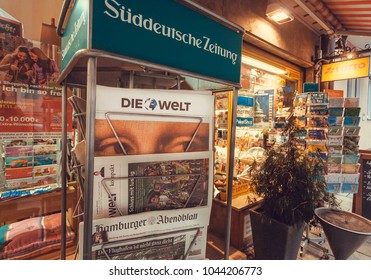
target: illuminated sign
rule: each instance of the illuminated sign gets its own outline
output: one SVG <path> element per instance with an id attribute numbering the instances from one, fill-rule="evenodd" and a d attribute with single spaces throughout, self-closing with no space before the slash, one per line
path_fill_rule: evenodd
<path id="1" fill-rule="evenodd" d="M 327 64 L 322 65 L 322 76 L 321 81 L 324 82 L 340 80 L 351 79 L 365 77 L 369 76 L 369 57 L 364 57 L 355 59 Z"/>

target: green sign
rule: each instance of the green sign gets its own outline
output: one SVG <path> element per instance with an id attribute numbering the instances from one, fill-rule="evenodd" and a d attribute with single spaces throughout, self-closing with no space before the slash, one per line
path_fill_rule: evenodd
<path id="1" fill-rule="evenodd" d="M 88 22 L 88 10 L 90 1 L 84 0 L 77 0 L 74 5 L 70 17 L 63 34 L 62 41 L 62 63 L 61 67 L 63 71 L 67 65 L 78 50 L 85 49 L 87 48 L 88 36 L 87 38 Z"/>
<path id="2" fill-rule="evenodd" d="M 158 0 L 154 1 L 142 0 L 94 0 L 92 12 L 91 48 L 170 67 L 212 78 L 235 83 L 240 83 L 240 67 L 242 47 L 242 32 L 228 27 L 186 6 L 175 0 Z M 79 21 L 78 15 L 69 20 Z"/>

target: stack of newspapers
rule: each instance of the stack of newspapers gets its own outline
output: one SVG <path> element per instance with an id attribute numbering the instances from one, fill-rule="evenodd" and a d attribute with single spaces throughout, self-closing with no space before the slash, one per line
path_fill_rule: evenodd
<path id="1" fill-rule="evenodd" d="M 213 130 L 214 98 L 211 92 L 131 89 L 114 88 L 97 86 L 94 152 L 93 220 L 92 237 L 80 235 L 80 250 L 83 250 L 83 238 L 93 238 L 92 259 L 204 259 L 206 253 L 207 231 L 211 209 L 213 185 Z M 83 221 L 80 225 L 81 233 L 84 227 Z"/>

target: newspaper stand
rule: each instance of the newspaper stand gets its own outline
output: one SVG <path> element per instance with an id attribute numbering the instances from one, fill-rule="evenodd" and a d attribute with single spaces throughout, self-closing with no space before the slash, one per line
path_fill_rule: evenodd
<path id="1" fill-rule="evenodd" d="M 93 219 L 93 187 L 95 126 L 96 90 L 97 84 L 115 87 L 120 86 L 119 79 L 110 73 L 129 73 L 128 88 L 134 88 L 134 73 L 146 69 L 151 69 L 164 72 L 163 78 L 169 78 L 168 73 L 178 73 L 171 78 L 176 80 L 179 89 L 180 74 L 220 84 L 232 91 L 232 112 L 231 125 L 232 129 L 229 134 L 229 147 L 228 186 L 225 259 L 229 258 L 230 220 L 232 195 L 233 169 L 236 109 L 237 103 L 237 91 L 240 87 L 239 82 L 243 29 L 189 0 L 133 1 L 126 1 L 127 8 L 131 5 L 132 15 L 144 6 L 146 12 L 161 13 L 156 17 L 162 20 L 167 20 L 169 15 L 176 15 L 176 20 L 184 21 L 187 27 L 192 25 L 195 31 L 182 31 L 182 26 L 172 24 L 173 35 L 177 36 L 172 41 L 181 45 L 173 57 L 167 58 L 171 54 L 171 50 L 159 52 L 153 51 L 154 58 L 146 56 L 132 55 L 132 52 L 121 51 L 118 40 L 126 29 L 117 29 L 120 36 L 113 36 L 109 38 L 97 38 L 104 35 L 106 30 L 102 29 L 106 20 L 99 21 L 98 17 L 104 12 L 94 13 L 105 4 L 90 0 L 64 0 L 57 31 L 62 38 L 62 71 L 58 81 L 63 86 L 62 107 L 63 105 L 62 170 L 62 227 L 66 227 L 64 214 L 66 209 L 66 174 L 67 162 L 66 158 L 67 146 L 67 135 L 66 131 L 67 115 L 67 87 L 86 88 L 87 96 L 86 104 L 85 161 L 83 232 L 83 246 L 82 259 L 92 259 L 92 238 L 87 238 L 92 235 Z M 205 51 L 206 47 L 189 46 L 190 41 L 185 41 L 186 36 L 192 37 L 193 32 L 205 31 L 199 26 L 207 26 L 210 30 L 198 39 L 194 36 L 194 44 L 201 43 L 204 39 L 210 45 L 214 35 L 218 37 L 218 44 L 214 44 L 213 49 Z M 118 24 L 124 24 L 125 14 L 121 14 L 121 21 L 117 20 L 118 16 L 113 12 L 125 11 L 125 7 L 115 7 L 110 3 L 106 8 L 105 14 L 115 19 Z M 156 47 L 156 42 L 151 42 L 136 33 L 129 37 L 135 50 L 143 45 L 140 40 L 151 46 L 151 50 Z M 226 66 L 226 58 L 211 51 L 224 44 L 234 49 L 228 53 L 235 59 Z M 177 59 L 183 57 L 187 60 L 189 55 L 194 56 L 197 66 L 182 66 L 183 60 L 178 65 Z M 61 259 L 65 259 L 65 231 L 62 229 L 62 242 Z M 158 22 L 154 23 L 156 16 L 147 17 L 147 23 L 159 26 Z M 196 51 L 207 57 L 205 64 L 197 58 Z M 145 14 L 139 11 L 136 20 L 143 20 Z M 97 45 L 101 43 L 107 43 L 107 39 L 110 50 Z M 195 20 L 194 24 L 189 24 L 189 15 Z M 164 62 L 156 58 L 164 55 L 166 56 Z M 126 37 L 125 47 L 131 45 Z M 151 30 L 153 34 L 157 32 L 156 38 L 161 37 L 158 32 Z M 146 30 L 142 30 L 144 35 L 151 33 Z M 139 30 L 139 24 L 131 29 Z M 216 68 L 221 68 L 219 73 L 215 73 Z M 198 69 L 206 65 L 206 70 Z M 107 244 L 103 244 L 102 249 L 106 248 Z M 136 21 L 132 18 L 131 25 Z M 192 53 L 187 53 L 190 48 Z M 194 230 L 199 231 L 199 227 Z"/>

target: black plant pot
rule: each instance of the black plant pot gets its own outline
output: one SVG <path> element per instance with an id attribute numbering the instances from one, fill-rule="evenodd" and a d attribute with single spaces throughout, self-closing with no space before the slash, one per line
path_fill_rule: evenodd
<path id="1" fill-rule="evenodd" d="M 249 209 L 251 223 L 255 257 L 258 260 L 296 260 L 303 234 L 304 228 L 304 222 L 291 226 L 284 224 L 262 214 L 257 208 Z"/>

